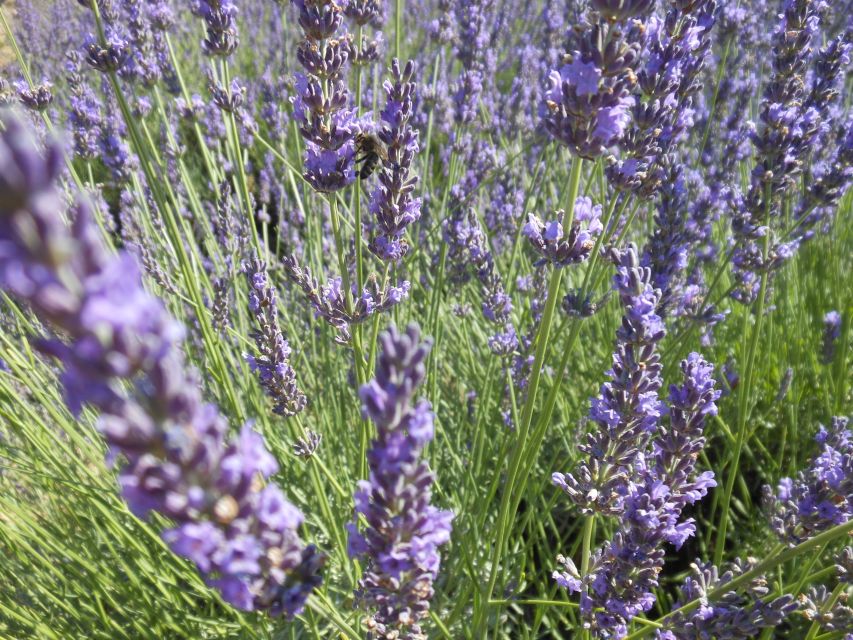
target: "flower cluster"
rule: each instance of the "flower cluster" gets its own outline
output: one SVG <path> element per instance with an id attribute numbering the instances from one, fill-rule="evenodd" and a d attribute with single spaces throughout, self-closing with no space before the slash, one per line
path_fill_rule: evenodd
<path id="1" fill-rule="evenodd" d="M 834 417 L 830 429 L 821 427 L 815 438 L 821 449 L 808 468 L 800 473 L 796 479 L 782 478 L 775 492 L 768 486 L 764 487 L 765 506 L 770 514 L 772 528 L 780 538 L 793 544 L 801 542 L 830 527 L 850 521 L 853 516 L 853 433 L 848 428 L 848 418 Z"/>
<path id="2" fill-rule="evenodd" d="M 634 472 L 625 487 L 624 508 L 617 531 L 613 538 L 594 554 L 587 576 L 572 575 L 571 571 L 554 573 L 558 584 L 581 592 L 581 612 L 599 637 L 624 637 L 627 633 L 627 623 L 637 615 L 650 609 L 655 601 L 654 589 L 658 586 L 657 577 L 664 565 L 664 542 L 680 548 L 696 529 L 693 520 L 681 518 L 684 509 L 701 499 L 715 483 L 711 472 L 696 473 L 696 461 L 705 444 L 703 430 L 706 417 L 715 414 L 719 392 L 714 389 L 713 367 L 693 352 L 682 364 L 683 385 L 671 387 L 669 398 L 669 423 L 660 425 L 649 450 L 638 452 L 633 464 Z M 567 560 L 563 559 L 564 567 L 571 568 Z"/>
<path id="3" fill-rule="evenodd" d="M 363 32 L 365 26 L 371 25 L 377 29 L 381 27 L 385 19 L 385 0 L 350 0 L 344 9 L 346 16 L 352 20 L 361 34 L 360 41 L 351 45 L 350 60 L 353 65 L 366 65 L 374 62 L 379 59 L 381 53 L 383 41 L 381 31 L 378 31 L 372 40 L 368 40 L 367 34 Z"/>
<path id="4" fill-rule="evenodd" d="M 353 309 L 349 311 L 341 277 L 335 277 L 322 286 L 313 275 L 310 268 L 301 266 L 295 257 L 289 256 L 281 260 L 288 278 L 303 291 L 313 308 L 316 315 L 322 318 L 339 332 L 337 340 L 344 343 L 350 340 L 350 325 L 362 323 L 374 314 L 384 312 L 408 297 L 410 286 L 409 281 L 402 281 L 399 286 L 387 285 L 382 289 L 375 277 L 370 277 L 360 294 L 354 287 L 352 293 L 354 298 Z"/>
<path id="5" fill-rule="evenodd" d="M 364 518 L 367 526 L 363 529 L 355 522 L 349 525 L 349 547 L 351 556 L 366 560 L 366 567 L 356 595 L 359 605 L 371 614 L 366 624 L 372 637 L 388 640 L 426 640 L 419 623 L 427 616 L 440 561 L 438 547 L 450 541 L 452 512 L 440 510 L 430 504 L 433 475 L 421 455 L 424 448 L 434 437 L 433 416 L 428 401 L 413 402 L 415 391 L 425 378 L 425 361 L 431 343 L 421 341 L 419 329 L 411 324 L 403 334 L 392 328 L 381 336 L 381 351 L 377 359 L 376 377 L 360 389 L 364 415 L 376 425 L 377 435 L 368 454 L 369 480 L 360 481 L 355 495 L 356 513 Z"/>
<path id="6" fill-rule="evenodd" d="M 481 306 L 483 316 L 489 321 L 500 326 L 501 330 L 489 340 L 491 351 L 498 355 L 509 355 L 517 348 L 518 342 L 515 330 L 511 325 L 512 301 L 504 287 L 503 282 L 496 268 L 493 254 L 488 245 L 475 211 L 470 209 L 465 211 L 461 208 L 455 210 L 443 223 L 443 237 L 449 248 L 448 259 L 452 266 L 451 277 L 458 282 L 464 282 L 468 280 L 472 271 L 481 285 L 483 301 Z"/>
<path id="7" fill-rule="evenodd" d="M 343 19 L 342 10 L 350 3 L 330 0 L 291 0 L 299 12 L 299 23 L 304 33 L 304 38 L 297 51 L 297 59 L 305 70 L 304 74 L 296 74 L 295 86 L 297 95 L 293 97 L 294 116 L 300 124 L 300 130 L 306 142 L 305 179 L 319 192 L 336 192 L 355 181 L 355 136 L 360 131 L 354 113 L 349 107 L 349 95 L 343 75 L 350 54 L 351 44 L 349 35 L 338 35 Z"/>
<path id="8" fill-rule="evenodd" d="M 381 114 L 382 126 L 376 135 L 385 146 L 386 157 L 382 159 L 382 167 L 378 174 L 378 183 L 371 195 L 370 210 L 375 217 L 374 236 L 370 243 L 370 249 L 383 261 L 399 261 L 409 250 L 403 238 L 406 228 L 421 217 L 421 199 L 412 195 L 419 177 L 410 175 L 412 162 L 418 151 L 418 134 L 409 123 L 412 117 L 416 85 L 413 81 L 415 66 L 411 61 L 402 70 L 396 58 L 392 64 L 392 81 L 385 81 L 386 104 Z"/>
<path id="9" fill-rule="evenodd" d="M 235 3 L 231 0 L 198 0 L 194 9 L 195 13 L 204 19 L 206 28 L 206 36 L 202 42 L 202 49 L 209 57 L 226 57 L 231 55 L 236 49 L 239 43 L 239 39 L 236 22 L 237 8 Z"/>
<path id="10" fill-rule="evenodd" d="M 707 598 L 709 593 L 724 588 L 726 584 L 754 567 L 756 561 L 749 559 L 732 563 L 722 571 L 710 564 L 691 566 L 693 575 L 687 578 L 681 589 L 681 599 L 674 604 L 674 609 L 694 600 L 702 601 L 698 608 L 688 613 L 677 613 L 667 618 L 666 627 L 657 633 L 658 640 L 694 640 L 698 638 L 714 638 L 718 640 L 737 640 L 757 637 L 762 629 L 775 627 L 799 607 L 791 595 L 783 595 L 768 601 L 769 588 L 765 577 L 759 576 L 739 590 L 728 590 L 711 602 Z"/>
<path id="11" fill-rule="evenodd" d="M 564 211 L 558 211 L 556 220 L 551 220 L 545 223 L 533 213 L 529 214 L 528 223 L 523 227 L 523 232 L 534 248 L 542 257 L 539 264 L 549 262 L 559 267 L 575 264 L 585 261 L 590 255 L 596 240 L 604 228 L 600 220 L 602 210 L 600 205 L 593 205 L 591 198 L 580 197 L 575 201 L 574 216 L 567 238 L 565 235 L 563 225 Z"/>
<path id="12" fill-rule="evenodd" d="M 260 355 L 255 356 L 247 354 L 246 358 L 251 368 L 258 376 L 268 396 L 274 401 L 274 413 L 285 416 L 291 416 L 303 411 L 307 401 L 305 396 L 297 386 L 296 375 L 290 363 L 291 348 L 282 334 L 278 320 L 277 296 L 275 288 L 269 284 L 266 264 L 256 259 L 244 266 L 244 272 L 250 284 L 249 307 L 260 328 L 251 333 Z"/>
<path id="13" fill-rule="evenodd" d="M 0 139 L 0 271 L 0 287 L 30 305 L 40 320 L 53 326 L 67 338 L 43 340 L 39 348 L 64 363 L 62 379 L 67 405 L 76 414 L 86 403 L 100 410 L 99 428 L 109 446 L 110 459 L 120 459 L 119 482 L 124 497 L 133 512 L 143 518 L 156 511 L 174 523 L 161 534 L 174 551 L 192 561 L 211 586 L 219 590 L 225 600 L 239 608 L 292 616 L 300 612 L 308 595 L 321 582 L 318 572 L 323 559 L 313 547 L 304 545 L 297 532 L 304 518 L 275 484 L 262 482 L 279 469 L 260 436 L 247 425 L 234 439 L 228 439 L 228 422 L 215 406 L 203 403 L 197 378 L 187 370 L 180 348 L 183 328 L 169 316 L 160 300 L 145 292 L 137 264 L 127 252 L 113 255 L 106 251 L 84 201 L 73 207 L 73 226 L 68 227 L 62 219 L 62 196 L 54 186 L 63 165 L 61 146 L 52 143 L 41 156 L 22 123 L 14 117 L 6 117 Z M 124 382 L 134 382 L 131 395 L 126 394 Z"/>
<path id="14" fill-rule="evenodd" d="M 764 91 L 760 112 L 761 129 L 751 138 L 756 152 L 757 162 L 751 174 L 750 188 L 744 197 L 735 201 L 732 228 L 736 243 L 732 259 L 738 283 L 732 297 L 747 304 L 757 299 L 763 273 L 771 274 L 795 253 L 801 241 L 797 236 L 792 239 L 773 238 L 777 231 L 773 223 L 781 218 L 781 198 L 794 186 L 797 176 L 801 174 L 807 155 L 820 134 L 822 115 L 817 105 L 809 103 L 805 77 L 812 50 L 812 41 L 819 25 L 819 3 L 812 0 L 787 0 L 780 24 L 773 38 L 773 76 Z"/>
<path id="15" fill-rule="evenodd" d="M 617 3 L 622 6 L 614 11 L 613 7 L 600 15 L 593 12 L 587 16 L 576 31 L 575 50 L 565 56 L 563 66 L 550 72 L 540 111 L 544 126 L 550 135 L 581 157 L 595 159 L 620 140 L 630 120 L 632 107 L 636 101 L 630 93 L 636 80 L 634 69 L 638 59 L 642 29 L 640 24 L 626 18 L 647 13 L 652 5 L 646 0 L 635 2 Z"/>
<path id="16" fill-rule="evenodd" d="M 599 428 L 588 435 L 586 443 L 579 445 L 579 449 L 589 456 L 573 474 L 554 473 L 552 479 L 554 484 L 564 490 L 575 504 L 586 514 L 597 512 L 616 516 L 624 511 L 627 486 L 634 474 L 635 461 L 655 432 L 663 409 L 657 394 L 662 385 L 660 356 L 657 352 L 657 345 L 665 334 L 665 328 L 657 310 L 661 292 L 652 287 L 650 269 L 640 266 L 636 248 L 631 247 L 617 255 L 618 265 L 614 282 L 625 310 L 620 327 L 617 331 L 617 343 L 609 381 L 603 384 L 598 397 L 592 400 L 590 418 Z"/>
<path id="17" fill-rule="evenodd" d="M 645 64 L 637 72 L 637 85 L 643 98 L 635 100 L 632 109 L 632 126 L 628 128 L 620 144 L 624 157 L 620 160 L 613 159 L 607 170 L 608 179 L 618 188 L 632 191 L 649 198 L 663 185 L 666 178 L 661 163 L 693 119 L 692 98 L 702 88 L 701 75 L 711 45 L 710 32 L 715 23 L 716 1 L 702 0 L 697 2 L 673 3 L 663 19 L 652 17 L 646 22 L 644 44 Z"/>
<path id="18" fill-rule="evenodd" d="M 53 95 L 51 91 L 52 85 L 48 82 L 33 86 L 32 90 L 26 83 L 22 82 L 17 84 L 18 95 L 21 102 L 24 106 L 33 111 L 39 112 L 43 112 L 49 107 L 53 100 Z"/>

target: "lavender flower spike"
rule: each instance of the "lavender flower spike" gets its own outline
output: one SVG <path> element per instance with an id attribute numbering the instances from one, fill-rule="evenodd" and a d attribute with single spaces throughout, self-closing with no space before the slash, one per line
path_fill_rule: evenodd
<path id="1" fill-rule="evenodd" d="M 85 403 L 100 410 L 99 428 L 109 447 L 109 459 L 124 459 L 118 474 L 122 494 L 133 512 L 144 519 L 154 510 L 175 523 L 161 534 L 174 552 L 192 561 L 210 586 L 217 588 L 227 602 L 243 610 L 267 610 L 273 615 L 298 615 L 311 591 L 322 581 L 318 574 L 323 559 L 313 547 L 304 545 L 297 532 L 304 518 L 274 483 L 263 482 L 279 469 L 260 436 L 247 425 L 232 440 L 227 440 L 228 422 L 215 406 L 203 403 L 197 378 L 187 370 L 179 344 L 184 330 L 168 313 L 161 301 L 144 290 L 139 269 L 130 253 L 108 254 L 85 202 L 75 205 L 73 226 L 69 228 L 62 219 L 62 197 L 54 185 L 63 163 L 60 144 L 50 144 L 42 157 L 21 121 L 14 116 L 4 118 L 0 150 L 0 287 L 31 306 L 40 320 L 53 326 L 68 338 L 43 341 L 40 348 L 64 363 L 62 379 L 67 405 L 77 414 Z"/>
<path id="2" fill-rule="evenodd" d="M 299 23 L 305 35 L 297 50 L 297 57 L 306 74 L 296 74 L 295 85 L 297 95 L 293 98 L 294 114 L 306 143 L 305 178 L 315 190 L 328 193 L 343 189 L 355 180 L 355 136 L 359 129 L 354 112 L 348 108 L 349 96 L 342 72 L 350 56 L 351 40 L 348 34 L 337 35 L 343 19 L 342 8 L 346 8 L 348 2 L 333 2 L 329 0 L 290 0 L 299 12 Z"/>
<path id="3" fill-rule="evenodd" d="M 410 124 L 413 113 L 413 103 L 416 85 L 412 80 L 414 73 L 414 64 L 410 61 L 402 71 L 396 58 L 392 64 L 392 81 L 386 81 L 384 85 L 387 98 L 386 105 L 381 114 L 383 124 L 377 135 L 387 148 L 387 156 L 378 175 L 378 184 L 371 194 L 370 211 L 376 218 L 376 234 L 370 243 L 370 250 L 381 259 L 387 261 L 398 261 L 408 253 L 408 247 L 402 237 L 407 227 L 420 218 L 421 199 L 411 196 L 419 177 L 410 175 L 412 162 L 419 150 L 417 133 Z"/>
<path id="4" fill-rule="evenodd" d="M 402 335 L 393 326 L 381 336 L 381 352 L 377 360 L 376 377 L 360 389 L 364 413 L 377 426 L 377 436 L 368 455 L 370 473 L 368 481 L 361 481 L 355 494 L 356 512 L 364 517 L 368 525 L 362 532 L 355 521 L 348 526 L 350 555 L 366 560 L 366 568 L 356 596 L 360 606 L 372 613 L 366 624 L 373 637 L 389 640 L 426 640 L 419 623 L 427 616 L 440 561 L 438 547 L 450 541 L 452 513 L 430 505 L 431 487 L 434 477 L 425 461 L 420 459 L 423 448 L 434 436 L 433 417 L 428 400 L 413 402 L 414 393 L 425 377 L 425 359 L 431 346 L 430 342 L 421 342 L 419 329 L 413 324 Z"/>
<path id="5" fill-rule="evenodd" d="M 249 306 L 259 325 L 259 329 L 251 333 L 259 352 L 259 356 L 245 355 L 253 372 L 257 373 L 267 394 L 274 401 L 274 413 L 285 416 L 292 416 L 302 411 L 306 404 L 306 397 L 298 387 L 296 381 L 296 375 L 289 361 L 291 352 L 291 348 L 283 336 L 278 321 L 277 296 L 275 288 L 269 284 L 266 264 L 257 259 L 244 265 L 244 271 L 251 287 L 249 295 Z"/>
<path id="6" fill-rule="evenodd" d="M 587 588 L 582 591 L 580 609 L 598 638 L 620 638 L 626 636 L 628 623 L 637 615 L 650 609 L 655 601 L 654 589 L 658 586 L 658 576 L 664 565 L 664 544 L 669 543 L 678 548 L 695 532 L 693 519 L 682 520 L 683 510 L 703 497 L 715 484 L 712 472 L 696 473 L 696 461 L 705 444 L 703 429 L 707 416 L 716 414 L 719 392 L 714 389 L 713 367 L 697 354 L 693 353 L 682 363 L 683 385 L 671 387 L 669 423 L 660 427 L 649 451 L 640 452 L 634 460 L 634 474 L 627 486 L 620 526 L 613 539 L 595 554 L 588 575 L 581 577 Z M 556 580 L 574 590 L 583 589 L 577 581 L 565 580 L 557 573 Z"/>
<path id="7" fill-rule="evenodd" d="M 592 400 L 590 418 L 600 427 L 588 435 L 587 442 L 578 448 L 589 456 L 574 474 L 553 473 L 552 480 L 586 513 L 620 514 L 624 507 L 623 501 L 636 457 L 645 447 L 656 428 L 663 409 L 658 396 L 662 383 L 660 357 L 655 349 L 665 334 L 664 324 L 656 312 L 661 292 L 651 286 L 651 270 L 640 266 L 636 248 L 632 246 L 618 255 L 617 274 L 614 281 L 625 309 L 621 326 L 617 331 L 617 343 L 609 381 L 603 384 L 598 397 Z"/>

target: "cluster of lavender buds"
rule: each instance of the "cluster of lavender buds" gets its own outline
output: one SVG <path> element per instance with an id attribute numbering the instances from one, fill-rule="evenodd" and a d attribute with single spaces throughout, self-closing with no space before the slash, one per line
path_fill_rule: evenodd
<path id="1" fill-rule="evenodd" d="M 418 134 L 409 123 L 412 117 L 416 85 L 412 80 L 415 71 L 414 64 L 409 62 L 402 71 L 396 58 L 392 64 L 392 81 L 385 81 L 386 104 L 381 114 L 382 125 L 376 135 L 385 146 L 387 156 L 382 159 L 382 167 L 378 174 L 378 183 L 371 195 L 370 210 L 375 218 L 374 236 L 369 245 L 372 252 L 383 261 L 398 261 L 406 255 L 408 247 L 403 238 L 407 227 L 421 217 L 421 199 L 413 196 L 413 192 L 418 182 L 418 177 L 410 175 L 412 162 L 418 151 Z"/>
<path id="2" fill-rule="evenodd" d="M 20 82 L 16 84 L 19 99 L 24 106 L 33 111 L 38 112 L 43 112 L 49 107 L 53 100 L 53 95 L 51 91 L 52 85 L 48 82 L 33 86 L 32 90 L 26 82 Z"/>
<path id="3" fill-rule="evenodd" d="M 246 359 L 252 369 L 258 376 L 267 394 L 274 403 L 274 412 L 279 415 L 292 416 L 302 411 L 306 405 L 306 397 L 297 386 L 295 371 L 290 363 L 291 349 L 279 326 L 276 289 L 268 282 L 268 275 L 265 264 L 257 258 L 244 266 L 244 272 L 251 288 L 249 295 L 249 307 L 260 328 L 252 332 L 252 337 L 258 350 L 258 355 L 245 355 Z"/>
<path id="4" fill-rule="evenodd" d="M 74 205 L 71 228 L 62 220 L 63 199 L 55 184 L 64 162 L 60 145 L 51 143 L 42 156 L 17 117 L 5 117 L 0 144 L 0 284 L 8 293 L 29 304 L 40 320 L 58 330 L 65 337 L 40 341 L 40 349 L 64 363 L 62 378 L 68 408 L 77 415 L 85 403 L 101 411 L 99 429 L 108 444 L 110 460 L 120 460 L 119 481 L 124 499 L 139 518 L 157 512 L 175 523 L 161 534 L 174 552 L 192 561 L 210 585 L 235 607 L 292 616 L 300 612 L 310 592 L 319 584 L 322 555 L 302 542 L 297 532 L 304 518 L 275 484 L 263 482 L 279 469 L 260 436 L 246 425 L 234 439 L 227 439 L 228 422 L 215 406 L 203 403 L 197 378 L 188 372 L 180 347 L 184 329 L 169 316 L 160 300 L 145 291 L 137 265 L 129 253 L 108 254 L 84 202 Z"/>
<path id="5" fill-rule="evenodd" d="M 299 12 L 299 23 L 305 35 L 297 50 L 297 58 L 306 72 L 297 74 L 295 82 L 296 95 L 292 98 L 295 118 L 300 124 L 300 130 L 306 142 L 304 177 L 315 190 L 328 193 L 343 189 L 355 180 L 355 138 L 360 129 L 353 112 L 349 107 L 349 95 L 343 75 L 350 54 L 351 44 L 349 34 L 337 34 L 343 20 L 342 10 L 350 3 L 330 0 L 291 0 Z"/>
<path id="6" fill-rule="evenodd" d="M 385 0 L 350 0 L 343 9 L 346 16 L 352 20 L 361 34 L 360 41 L 351 45 L 350 52 L 350 62 L 354 65 L 368 65 L 379 59 L 381 53 L 383 40 L 381 31 L 378 31 L 372 40 L 368 40 L 367 34 L 362 31 L 368 24 L 377 29 L 381 28 L 385 19 Z"/>
<path id="7" fill-rule="evenodd" d="M 800 242 L 798 238 L 774 241 L 774 221 L 781 217 L 781 198 L 794 186 L 797 176 L 801 174 L 807 154 L 819 135 L 822 120 L 820 110 L 809 104 L 805 81 L 805 75 L 812 50 L 812 39 L 819 26 L 818 3 L 813 0 L 787 0 L 781 22 L 773 38 L 772 78 L 765 88 L 760 111 L 761 128 L 752 138 L 758 160 L 752 172 L 749 192 L 741 199 L 736 200 L 732 222 L 735 244 L 732 260 L 739 283 L 733 294 L 734 299 L 749 304 L 758 297 L 763 273 L 772 273 L 794 254 Z"/>
<path id="8" fill-rule="evenodd" d="M 701 600 L 699 607 L 688 613 L 679 612 L 667 617 L 665 628 L 657 632 L 658 640 L 694 640 L 698 638 L 714 638 L 718 640 L 737 640 L 757 637 L 762 629 L 775 627 L 799 607 L 792 596 L 786 594 L 770 600 L 766 599 L 770 591 L 765 577 L 757 577 L 740 590 L 726 591 L 712 602 L 707 599 L 708 593 L 718 590 L 755 566 L 756 560 L 734 561 L 722 571 L 710 564 L 691 565 L 693 575 L 687 578 L 681 589 L 681 599 L 673 606 L 674 610 L 690 601 Z"/>
<path id="9" fill-rule="evenodd" d="M 561 67 L 550 72 L 540 111 L 544 126 L 550 135 L 565 145 L 577 156 L 595 159 L 620 140 L 631 118 L 631 110 L 635 102 L 631 92 L 636 81 L 634 70 L 639 54 L 642 26 L 632 18 L 650 11 L 652 4 L 646 0 L 635 2 L 614 3 L 613 7 L 598 6 L 608 3 L 594 3 L 603 13 L 590 12 L 574 31 L 574 50 L 565 56 Z"/>
<path id="10" fill-rule="evenodd" d="M 209 57 L 226 57 L 231 55 L 236 49 L 239 43 L 239 39 L 236 22 L 237 8 L 235 3 L 230 0 L 197 0 L 193 9 L 194 13 L 204 19 L 206 30 L 206 36 L 202 42 L 202 49 Z"/>
<path id="11" fill-rule="evenodd" d="M 824 315 L 823 320 L 823 336 L 821 357 L 823 364 L 829 364 L 834 360 L 836 349 L 836 344 L 841 334 L 842 320 L 840 313 L 835 310 L 831 310 Z"/>
<path id="12" fill-rule="evenodd" d="M 360 293 L 354 288 L 352 292 L 354 299 L 351 311 L 349 310 L 341 277 L 335 277 L 322 286 L 313 275 L 310 268 L 301 266 L 295 257 L 289 256 L 282 259 L 282 264 L 289 279 L 303 291 L 312 306 L 317 317 L 321 317 L 338 331 L 337 342 L 346 343 L 351 339 L 350 325 L 362 323 L 375 313 L 381 313 L 398 304 L 408 297 L 410 286 L 409 281 L 401 281 L 400 286 L 386 285 L 383 289 L 374 276 L 370 277 Z"/>
<path id="13" fill-rule="evenodd" d="M 625 637 L 630 619 L 652 607 L 655 601 L 654 589 L 658 586 L 657 577 L 664 565 L 664 542 L 680 548 L 695 531 L 694 520 L 682 518 L 682 511 L 706 495 L 709 488 L 716 486 L 711 471 L 696 474 L 696 461 L 705 444 L 703 433 L 705 418 L 716 414 L 719 392 L 714 388 L 713 367 L 694 352 L 682 363 L 683 385 L 671 387 L 669 398 L 669 422 L 658 426 L 650 449 L 637 452 L 633 464 L 633 475 L 626 484 L 619 527 L 613 538 L 594 554 L 587 576 L 573 575 L 569 561 L 562 559 L 566 572 L 554 572 L 559 585 L 582 592 L 580 606 L 588 627 L 600 637 Z"/>
<path id="14" fill-rule="evenodd" d="M 662 385 L 660 356 L 657 351 L 658 344 L 665 334 L 665 327 L 657 311 L 661 293 L 652 286 L 650 269 L 641 266 L 634 246 L 616 254 L 617 272 L 614 282 L 625 310 L 620 327 L 617 331 L 617 343 L 609 381 L 602 385 L 598 397 L 592 400 L 590 418 L 598 427 L 578 449 L 590 457 L 582 463 L 574 474 L 554 473 L 552 479 L 584 513 L 621 514 L 625 507 L 624 500 L 628 485 L 635 473 L 634 467 L 638 454 L 645 450 L 647 443 L 658 427 L 658 421 L 664 410 L 657 394 Z"/>
<path id="15" fill-rule="evenodd" d="M 775 492 L 768 486 L 764 486 L 764 504 L 770 515 L 771 527 L 781 539 L 792 544 L 797 544 L 833 526 L 847 522 L 853 517 L 853 433 L 848 428 L 848 418 L 835 416 L 829 429 L 821 427 L 816 437 L 820 450 L 807 469 L 800 472 L 796 479 L 782 478 Z"/>
<path id="16" fill-rule="evenodd" d="M 646 22 L 644 43 L 645 63 L 637 74 L 637 85 L 642 95 L 632 106 L 632 126 L 628 128 L 619 145 L 624 154 L 621 160 L 612 159 L 607 171 L 608 178 L 617 188 L 631 191 L 650 198 L 667 179 L 660 164 L 693 120 L 692 98 L 702 89 L 701 76 L 711 45 L 710 33 L 715 21 L 716 4 L 714 0 L 702 0 L 698 2 L 673 3 L 663 20 L 653 16 Z"/>
<path id="17" fill-rule="evenodd" d="M 103 73 L 112 73 L 122 70 L 127 63 L 131 55 L 129 43 L 119 28 L 107 28 L 103 43 L 94 35 L 87 36 L 84 46 L 87 63 L 93 68 Z"/>
<path id="18" fill-rule="evenodd" d="M 814 623 L 825 632 L 837 631 L 846 632 L 853 629 L 853 607 L 848 605 L 848 593 L 842 591 L 834 596 L 825 585 L 818 586 L 809 588 L 808 592 L 800 595 L 798 599 L 800 612 L 808 620 Z M 845 640 L 850 637 L 850 632 L 845 636 Z"/>
<path id="19" fill-rule="evenodd" d="M 600 205 L 593 205 L 591 198 L 580 197 L 575 202 L 574 215 L 568 235 L 566 237 L 563 226 L 564 211 L 558 211 L 556 220 L 551 220 L 545 223 L 537 216 L 531 213 L 523 231 L 533 247 L 542 257 L 536 266 L 547 263 L 560 267 L 582 262 L 589 258 L 597 238 L 603 230 L 601 219 L 602 209 Z"/>
<path id="20" fill-rule="evenodd" d="M 428 615 L 433 586 L 440 564 L 438 548 L 450 540 L 453 512 L 440 510 L 430 504 L 433 476 L 427 463 L 421 459 L 423 449 L 434 437 L 433 415 L 428 400 L 414 402 L 413 396 L 425 377 L 425 361 L 431 345 L 422 341 L 418 327 L 411 324 L 403 334 L 391 328 L 381 336 L 381 351 L 377 359 L 376 377 L 360 389 L 364 415 L 376 425 L 377 435 L 368 454 L 369 480 L 360 481 L 355 495 L 356 513 L 367 521 L 364 530 L 355 522 L 349 525 L 349 548 L 351 556 L 366 560 L 366 567 L 356 595 L 360 607 L 371 613 L 366 624 L 372 638 L 387 640 L 426 640 L 419 623 Z"/>

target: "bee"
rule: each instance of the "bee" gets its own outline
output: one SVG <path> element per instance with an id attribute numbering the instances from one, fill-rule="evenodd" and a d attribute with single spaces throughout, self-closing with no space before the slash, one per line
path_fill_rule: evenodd
<path id="1" fill-rule="evenodd" d="M 356 144 L 356 156 L 355 160 L 356 164 L 363 163 L 360 168 L 358 174 L 361 179 L 366 179 L 374 172 L 380 161 L 384 162 L 388 162 L 388 151 L 386 145 L 380 140 L 376 134 L 362 132 L 357 135 L 355 140 Z"/>

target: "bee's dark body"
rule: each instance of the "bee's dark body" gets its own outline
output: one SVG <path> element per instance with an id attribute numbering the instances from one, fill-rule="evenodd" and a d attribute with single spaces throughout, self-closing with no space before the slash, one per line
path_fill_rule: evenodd
<path id="1" fill-rule="evenodd" d="M 362 163 L 358 174 L 361 179 L 367 179 L 375 170 L 381 161 L 387 161 L 388 157 L 387 149 L 385 145 L 375 134 L 369 133 L 359 133 L 356 138 L 356 163 Z"/>

